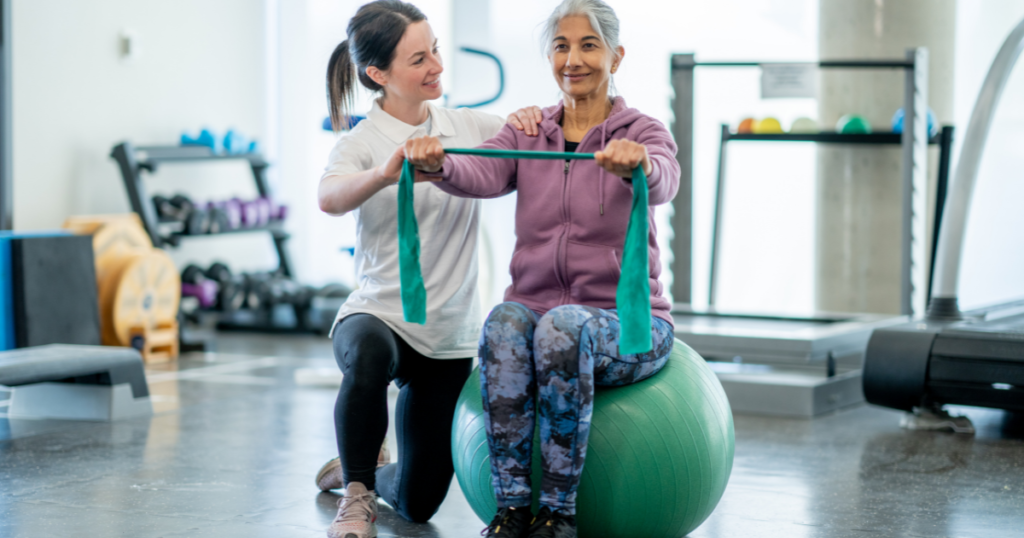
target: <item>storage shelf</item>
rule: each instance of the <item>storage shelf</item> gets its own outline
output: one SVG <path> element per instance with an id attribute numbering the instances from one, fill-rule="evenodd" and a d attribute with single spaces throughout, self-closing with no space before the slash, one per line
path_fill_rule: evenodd
<path id="1" fill-rule="evenodd" d="M 215 154 L 208 147 L 202 146 L 143 146 L 134 148 L 137 162 L 142 167 L 151 168 L 160 163 L 188 162 L 203 161 L 219 161 L 242 160 L 247 161 L 253 166 L 266 167 L 267 163 L 260 152 L 229 154 Z"/>
<path id="2" fill-rule="evenodd" d="M 232 229 L 216 233 L 196 234 L 190 234 L 183 231 L 174 231 L 164 236 L 164 240 L 176 246 L 182 238 L 193 238 L 212 237 L 245 233 L 253 233 L 268 232 L 277 238 L 286 238 L 290 235 L 283 229 L 283 221 L 277 220 L 265 226 Z"/>
<path id="3" fill-rule="evenodd" d="M 183 239 L 188 238 L 226 236 L 251 233 L 270 233 L 278 259 L 278 267 L 275 272 L 282 277 L 292 278 L 293 272 L 286 245 L 289 235 L 284 229 L 284 221 L 275 219 L 264 226 L 241 228 L 210 234 L 186 234 L 181 222 L 160 220 L 158 216 L 144 180 L 145 172 L 152 174 L 160 163 L 208 163 L 228 161 L 246 161 L 251 168 L 252 179 L 260 197 L 270 198 L 266 172 L 269 165 L 259 152 L 232 154 L 215 154 L 206 146 L 132 146 L 128 141 L 115 145 L 110 155 L 118 164 L 132 209 L 141 219 L 147 233 L 156 247 L 178 246 Z M 282 323 L 274 316 L 266 315 L 247 318 L 217 313 L 210 313 L 223 328 L 232 328 L 263 331 L 268 330 L 291 332 L 306 332 L 310 330 L 310 324 L 308 308 L 296 304 L 276 306 L 287 307 L 293 310 L 290 323 Z M 187 346 L 188 342 L 182 337 L 182 344 Z"/>
<path id="4" fill-rule="evenodd" d="M 902 143 L 902 134 L 890 132 L 878 132 L 867 134 L 846 134 L 825 131 L 817 133 L 792 133 L 762 134 L 744 133 L 740 134 L 731 132 L 723 136 L 723 141 L 755 141 L 778 142 L 806 142 L 848 144 L 889 144 L 898 145 Z M 928 144 L 940 144 L 940 135 L 937 134 L 929 139 Z"/>

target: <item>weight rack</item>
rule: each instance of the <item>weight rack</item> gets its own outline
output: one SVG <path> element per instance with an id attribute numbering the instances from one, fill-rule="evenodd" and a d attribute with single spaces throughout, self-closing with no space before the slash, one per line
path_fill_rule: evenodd
<path id="1" fill-rule="evenodd" d="M 243 233 L 270 233 L 278 258 L 278 267 L 275 272 L 285 278 L 293 278 L 292 264 L 286 248 L 286 243 L 290 236 L 283 228 L 283 223 L 279 221 L 263 226 L 230 230 L 209 234 L 187 234 L 182 231 L 168 230 L 166 224 L 159 220 L 144 181 L 144 172 L 154 174 L 161 164 L 222 162 L 232 160 L 245 160 L 250 166 L 259 196 L 268 198 L 270 193 L 265 174 L 269 164 L 259 152 L 232 154 L 216 154 L 209 148 L 202 146 L 135 146 L 126 141 L 114 146 L 110 155 L 118 164 L 132 209 L 140 218 L 155 247 L 161 248 L 176 247 L 183 240 L 195 237 L 207 237 Z M 218 314 L 217 328 L 224 330 L 251 330 L 289 332 L 309 332 L 315 329 L 309 324 L 308 313 L 295 305 L 295 325 L 291 326 L 276 322 L 272 312 L 240 311 L 228 314 Z"/>

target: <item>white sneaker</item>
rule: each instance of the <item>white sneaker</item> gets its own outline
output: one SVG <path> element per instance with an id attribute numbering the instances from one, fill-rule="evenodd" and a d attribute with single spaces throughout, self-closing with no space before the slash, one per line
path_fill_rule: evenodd
<path id="1" fill-rule="evenodd" d="M 348 486 L 344 495 L 338 503 L 339 508 L 336 517 L 327 531 L 327 537 L 332 538 L 375 538 L 378 534 L 376 525 L 378 506 L 375 492 L 367 490 L 364 485 L 358 482 L 352 482 Z"/>
<path id="2" fill-rule="evenodd" d="M 327 491 L 344 487 L 340 458 L 334 458 L 323 465 L 316 477 L 316 485 L 322 491 Z M 387 447 L 387 441 L 385 437 L 378 458 L 378 468 L 388 465 L 391 461 L 390 453 Z"/>

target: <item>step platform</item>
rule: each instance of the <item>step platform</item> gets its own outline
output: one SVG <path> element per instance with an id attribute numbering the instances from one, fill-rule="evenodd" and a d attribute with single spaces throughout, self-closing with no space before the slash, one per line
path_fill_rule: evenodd
<path id="1" fill-rule="evenodd" d="M 672 313 L 675 325 L 675 336 L 689 345 L 706 359 L 721 381 L 735 413 L 810 418 L 864 401 L 861 373 L 864 353 L 873 330 L 906 322 L 906 316 L 866 314 L 837 314 L 821 313 L 804 316 L 694 310 L 685 304 L 676 304 Z"/>
<path id="2" fill-rule="evenodd" d="M 132 348 L 55 344 L 0 352 L 0 385 L 13 388 L 8 409 L 8 419 L 56 419 L 94 421 L 108 421 L 153 415 L 151 400 L 140 353 Z"/>

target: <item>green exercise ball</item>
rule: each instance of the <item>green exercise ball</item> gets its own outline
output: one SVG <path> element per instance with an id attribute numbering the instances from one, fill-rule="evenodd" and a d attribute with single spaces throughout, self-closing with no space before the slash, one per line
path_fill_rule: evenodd
<path id="1" fill-rule="evenodd" d="M 837 122 L 836 131 L 842 134 L 870 134 L 872 131 L 870 124 L 864 117 L 854 114 L 848 114 L 841 117 Z"/>
<path id="2" fill-rule="evenodd" d="M 629 386 L 597 389 L 588 448 L 577 501 L 577 517 L 579 537 L 678 538 L 691 532 L 709 517 L 722 496 L 731 473 L 734 451 L 734 430 L 731 410 L 720 382 L 702 358 L 687 345 L 677 340 L 667 365 L 653 377 Z M 473 371 L 460 396 L 452 432 L 452 450 L 457 479 L 472 509 L 485 522 L 490 522 L 496 512 L 480 388 L 479 370 Z M 536 512 L 541 481 L 540 444 L 535 434 L 532 482 L 534 489 L 534 508 Z"/>

